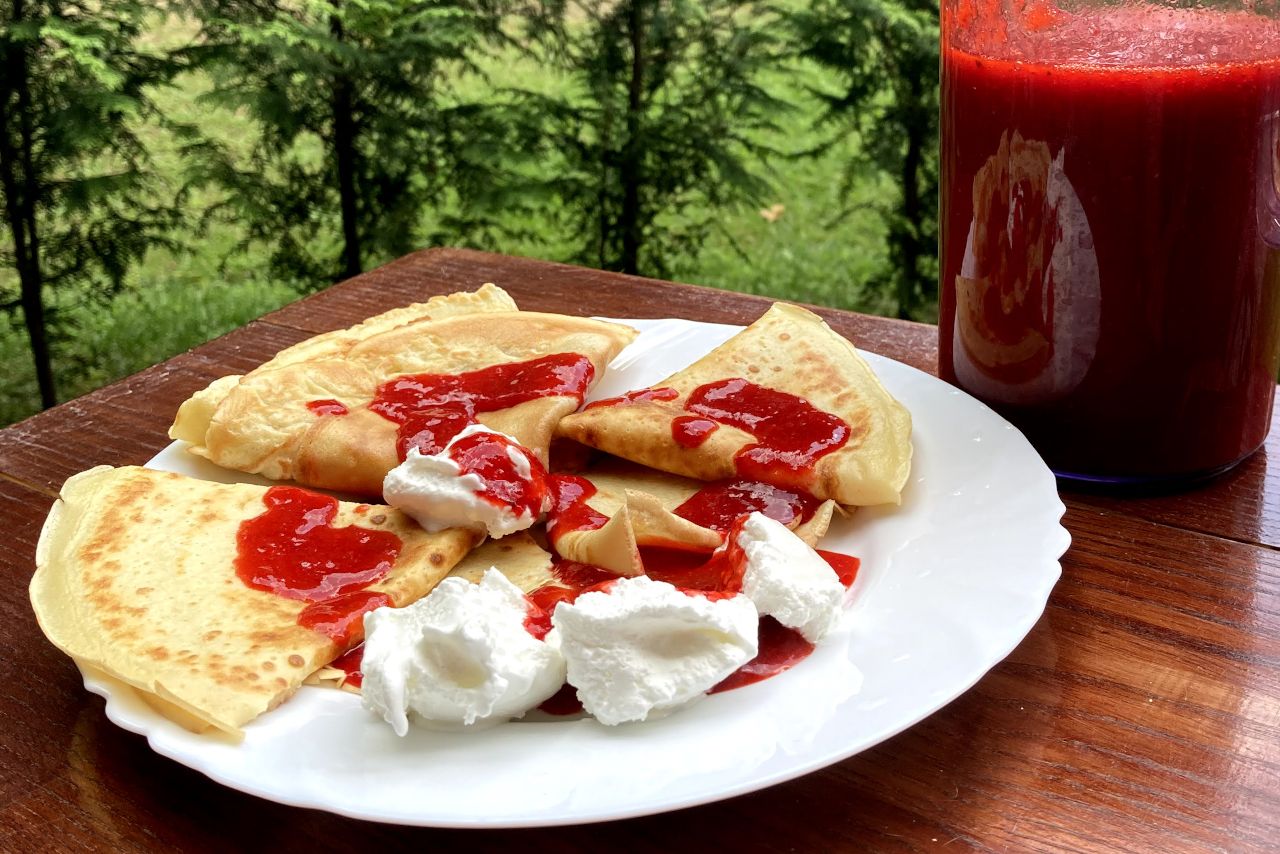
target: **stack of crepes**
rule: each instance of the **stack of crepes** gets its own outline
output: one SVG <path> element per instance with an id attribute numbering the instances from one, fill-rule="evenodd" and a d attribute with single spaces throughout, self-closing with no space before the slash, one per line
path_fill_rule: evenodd
<path id="1" fill-rule="evenodd" d="M 526 592 L 557 581 L 553 556 L 623 575 L 643 574 L 640 546 L 653 545 L 709 552 L 724 541 L 725 531 L 698 524 L 677 511 L 712 482 L 762 480 L 815 497 L 815 508 L 784 520 L 807 542 L 814 545 L 841 506 L 898 502 L 911 463 L 910 419 L 851 346 L 809 311 L 781 304 L 708 356 L 653 387 L 581 410 L 582 394 L 636 333 L 615 323 L 519 311 L 506 293 L 488 284 L 476 292 L 435 299 L 297 344 L 246 376 L 219 379 L 182 405 L 170 433 L 197 454 L 223 467 L 371 497 L 431 420 L 404 407 L 432 406 L 439 400 L 400 396 L 401 408 L 382 406 L 389 390 L 503 366 L 577 353 L 592 366 L 577 388 L 473 413 L 474 421 L 512 436 L 554 470 L 574 472 L 591 524 L 512 534 L 469 550 L 482 538 L 455 529 L 429 535 L 396 511 L 383 506 L 340 504 L 332 524 L 393 530 L 403 544 L 388 570 L 363 589 L 388 595 L 378 603 L 403 606 L 423 596 L 448 572 L 474 580 L 494 565 Z M 166 713 L 188 726 L 214 726 L 231 732 L 290 695 L 301 682 L 360 640 L 359 619 L 345 621 L 341 638 L 297 625 L 307 604 L 244 583 L 244 522 L 260 515 L 269 495 L 262 487 L 217 485 L 144 470 L 99 469 L 71 478 L 45 527 L 31 590 L 37 614 L 49 638 L 87 668 L 100 669 L 138 688 Z M 797 404 L 834 430 L 840 441 L 759 455 Z M 553 435 L 593 449 L 591 453 L 551 454 Z M 727 411 L 744 399 L 746 412 Z"/>

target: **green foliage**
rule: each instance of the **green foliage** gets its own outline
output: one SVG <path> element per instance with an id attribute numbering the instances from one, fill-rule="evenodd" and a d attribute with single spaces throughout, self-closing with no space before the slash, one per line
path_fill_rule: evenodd
<path id="1" fill-rule="evenodd" d="M 907 317 L 931 306 L 936 299 L 937 266 L 938 118 L 939 55 L 938 0 L 817 0 L 787 13 L 786 19 L 799 45 L 799 54 L 833 73 L 839 80 L 838 91 L 817 91 L 826 106 L 820 124 L 827 129 L 826 138 L 812 151 L 822 153 L 852 132 L 862 141 L 857 155 L 849 160 L 842 181 L 846 196 L 871 168 L 891 179 L 898 189 L 896 206 L 882 209 L 886 218 L 891 259 L 887 280 L 897 297 L 899 316 Z"/>
<path id="2" fill-rule="evenodd" d="M 163 252 L 156 252 L 130 275 L 146 275 L 138 284 L 128 284 L 110 301 L 85 301 L 74 287 L 56 291 L 52 300 L 66 334 L 59 346 L 54 376 L 65 398 L 75 397 L 147 367 L 237 327 L 297 297 L 296 291 L 282 284 L 247 278 L 211 287 L 208 283 L 216 278 L 215 261 L 211 256 L 204 264 L 188 257 L 175 264 L 158 261 Z M 7 366 L 0 378 L 0 426 L 33 414 L 39 401 L 33 399 L 34 371 L 21 325 L 15 318 L 0 315 L 0 364 Z"/>
<path id="3" fill-rule="evenodd" d="M 722 36 L 741 24 L 758 40 L 758 67 L 723 88 L 715 70 L 735 57 L 719 48 L 689 47 L 642 68 L 638 127 L 650 146 L 633 175 L 646 178 L 666 170 L 668 160 L 724 144 L 683 182 L 666 178 L 636 194 L 631 211 L 648 205 L 637 253 L 642 269 L 681 280 L 862 311 L 893 313 L 900 303 L 884 281 L 891 262 L 886 213 L 897 210 L 899 173 L 877 166 L 867 150 L 877 142 L 875 124 L 843 124 L 859 111 L 838 112 L 830 106 L 849 84 L 842 66 L 788 60 L 788 30 L 763 6 L 736 3 L 738 20 L 722 21 Z M 312 183 L 338 180 L 325 123 L 265 142 L 274 132 L 235 86 L 274 86 L 261 62 L 257 74 L 233 74 L 237 47 L 202 69 L 198 63 L 222 50 L 215 31 L 188 18 L 156 16 L 130 41 L 133 53 L 170 63 L 161 81 L 181 62 L 187 70 L 169 86 L 140 86 L 141 107 L 126 112 L 123 130 L 146 158 L 138 164 L 146 179 L 118 201 L 163 209 L 172 188 L 190 179 L 183 219 L 155 232 L 160 244 L 115 269 L 61 279 L 47 301 L 55 321 L 56 379 L 65 394 L 79 394 L 233 328 L 293 297 L 301 266 L 311 288 L 341 274 L 345 245 L 338 192 L 331 188 L 310 197 L 302 223 L 282 227 L 272 193 L 289 200 L 288 170 L 301 169 Z M 433 181 L 441 191 L 398 220 L 404 244 L 364 250 L 365 265 L 450 235 L 517 254 L 621 268 L 622 239 L 602 240 L 600 211 L 618 236 L 624 199 L 621 163 L 631 99 L 631 39 L 617 40 L 605 72 L 593 77 L 579 61 L 604 47 L 587 42 L 604 17 L 626 13 L 622 6 L 605 3 L 553 8 L 547 16 L 512 19 L 463 57 L 439 62 L 432 90 L 465 157 L 456 176 L 443 158 L 435 175 L 420 174 L 411 154 L 388 148 L 413 182 Z M 38 406 L 19 313 L 0 313 L 0 357 L 10 369 L 0 380 L 0 424 L 27 415 Z M 657 15 L 704 15 L 693 7 L 642 1 L 642 37 L 648 49 Z M 85 176 L 112 175 L 121 159 L 106 146 L 78 161 Z M 204 3 L 200 11 L 249 28 L 249 6 Z M 747 188 L 714 187 L 724 155 L 739 160 Z M 313 92 L 288 76 L 283 101 L 310 98 L 319 111 L 324 94 L 312 67 Z M 758 87 L 760 96 L 740 123 L 734 85 Z M 870 79 L 870 107 L 871 112 L 890 102 L 886 80 Z M 0 294 L 16 298 L 18 277 L 0 267 Z M 381 156 L 381 140 L 360 136 L 359 157 Z M 711 4 L 705 16 L 732 15 L 727 5 Z M 258 4 L 259 21 L 285 7 Z M 11 92 L 7 68 L 0 66 L 0 91 Z M 191 231 L 204 217 L 208 227 L 194 241 Z M 111 185 L 89 181 L 86 195 Z M 703 50 L 717 54 L 704 73 Z M 365 234 L 381 239 L 371 217 Z M 318 25 L 315 39 L 333 35 Z M 927 316 L 928 301 L 912 310 Z"/>
<path id="4" fill-rule="evenodd" d="M 194 138 L 186 153 L 192 157 L 191 183 L 223 188 L 227 195 L 212 213 L 246 223 L 246 241 L 270 246 L 273 273 L 323 285 L 420 246 L 418 226 L 424 211 L 457 199 L 463 202 L 441 227 L 454 234 L 482 233 L 490 221 L 470 212 L 465 202 L 502 185 L 503 151 L 510 149 L 499 104 L 457 100 L 452 89 L 458 76 L 476 72 L 477 50 L 503 41 L 500 2 L 449 0 L 207 0 L 194 4 L 202 24 L 201 41 L 188 54 L 212 76 L 213 87 L 202 99 L 208 106 L 248 112 L 258 133 L 245 164 L 228 145 L 205 138 Z"/>
<path id="5" fill-rule="evenodd" d="M 154 8 L 150 4 L 120 0 L 108 4 L 11 0 L 0 7 L 0 199 L 4 207 L 6 240 L 0 241 L 0 264 L 16 271 L 17 277 L 0 279 L 0 304 L 8 313 L 21 306 L 44 403 L 49 406 L 56 397 L 50 362 L 51 344 L 65 343 L 56 311 L 45 317 L 46 288 L 75 287 L 77 293 L 99 298 L 119 291 L 127 269 L 153 246 L 169 243 L 179 214 L 150 169 L 148 153 L 134 130 L 138 121 L 156 116 L 149 90 L 170 80 L 180 67 L 172 56 L 139 48 L 137 40 Z"/>
<path id="6" fill-rule="evenodd" d="M 761 141 L 760 131 L 773 129 L 790 108 L 760 85 L 759 75 L 777 57 L 771 19 L 760 4 L 706 0 L 585 0 L 559 9 L 573 24 L 560 26 L 547 62 L 570 81 L 564 92 L 530 96 L 528 103 L 545 123 L 552 147 L 548 186 L 559 203 L 560 227 L 582 240 L 574 260 L 607 269 L 664 276 L 676 257 L 696 255 L 726 207 L 764 199 L 770 186 L 759 170 L 772 149 Z"/>

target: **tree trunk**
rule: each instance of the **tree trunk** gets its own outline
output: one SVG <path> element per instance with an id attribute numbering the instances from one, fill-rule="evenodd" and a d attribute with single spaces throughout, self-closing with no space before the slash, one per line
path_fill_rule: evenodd
<path id="1" fill-rule="evenodd" d="M 622 153 L 620 175 L 623 194 L 621 215 L 619 224 L 622 234 L 621 272 L 635 274 L 639 272 L 638 260 L 642 239 L 642 229 L 640 205 L 640 192 L 643 179 L 642 163 L 643 151 L 639 141 L 643 106 L 644 48 L 644 31 L 643 0 L 631 0 L 628 4 L 628 33 L 631 50 L 631 70 L 628 88 L 628 103 L 626 129 L 627 134 Z"/>
<path id="2" fill-rule="evenodd" d="M 917 295 L 923 291 L 919 268 L 922 251 L 921 243 L 923 207 L 919 189 L 919 175 L 925 152 L 928 118 L 917 108 L 922 94 L 920 82 L 914 79 L 910 81 L 911 105 L 905 113 L 907 138 L 907 143 L 900 176 L 902 195 L 900 214 L 898 258 L 901 267 L 898 283 L 898 317 L 910 319 Z"/>
<path id="3" fill-rule="evenodd" d="M 353 99 L 350 79 L 344 70 L 338 70 L 334 76 L 332 100 L 334 135 L 332 140 L 337 172 L 344 244 L 343 259 L 343 278 L 349 278 L 362 272 L 362 253 L 358 222 L 356 175 L 355 125 L 352 113 Z M 342 24 L 338 16 L 334 15 L 330 19 L 330 30 L 335 40 L 341 42 L 344 36 Z"/>
<path id="4" fill-rule="evenodd" d="M 20 284 L 21 300 L 42 406 L 48 408 L 58 403 L 52 370 L 42 293 L 43 285 L 36 218 L 36 205 L 39 187 L 32 156 L 34 129 L 26 48 L 10 43 L 5 70 L 6 82 L 0 98 L 0 175 L 5 195 L 6 214 L 13 242 Z M 16 95 L 18 137 L 16 150 L 11 132 L 14 116 L 9 114 L 10 95 Z M 24 20 L 24 0 L 14 0 L 11 13 L 15 22 Z"/>
<path id="5" fill-rule="evenodd" d="M 598 198 L 597 247 L 598 266 L 602 269 L 606 269 L 610 262 L 608 249 L 610 237 L 609 218 L 609 169 L 607 161 L 607 146 L 601 146 L 601 157 Z"/>

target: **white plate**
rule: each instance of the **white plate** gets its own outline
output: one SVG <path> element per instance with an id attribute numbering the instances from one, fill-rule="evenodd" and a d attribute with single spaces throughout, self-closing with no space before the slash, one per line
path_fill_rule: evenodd
<path id="1" fill-rule="evenodd" d="M 853 590 L 854 602 L 838 630 L 796 668 L 762 683 L 711 696 L 662 720 L 609 728 L 590 720 L 507 723 L 481 732 L 445 734 L 415 729 L 403 740 L 348 693 L 307 687 L 277 709 L 250 723 L 239 746 L 189 733 L 153 712 L 129 687 L 108 678 L 86 674 L 86 687 L 107 698 L 106 713 L 116 724 L 147 736 L 152 748 L 233 788 L 276 801 L 377 821 L 448 827 L 513 827 L 580 823 L 657 813 L 750 792 L 822 768 L 876 744 L 924 718 L 958 696 L 1013 650 L 1039 617 L 1060 571 L 1058 560 L 1069 544 L 1053 476 L 1020 433 L 985 406 L 941 381 L 892 360 L 864 354 L 887 386 L 914 414 L 914 467 L 901 507 L 863 510 L 834 525 L 823 547 L 859 556 L 864 563 Z M 598 398 L 657 382 L 729 338 L 739 327 L 674 320 L 629 322 L 644 333 L 620 357 L 592 396 Z M 200 462 L 175 443 L 152 460 L 151 466 L 218 480 L 251 480 Z"/>

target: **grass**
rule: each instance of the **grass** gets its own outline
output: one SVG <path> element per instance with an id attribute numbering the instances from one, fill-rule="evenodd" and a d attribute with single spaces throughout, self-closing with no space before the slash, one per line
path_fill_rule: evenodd
<path id="1" fill-rule="evenodd" d="M 872 206 L 893 189 L 875 180 L 863 181 L 849 200 L 857 210 L 845 219 L 836 218 L 844 203 L 838 196 L 839 175 L 857 143 L 852 139 L 816 159 L 778 158 L 768 166 L 777 194 L 763 206 L 721 211 L 719 227 L 696 257 L 677 258 L 670 276 L 682 281 L 884 315 L 895 310 L 891 297 L 873 284 L 887 262 L 882 221 Z M 183 252 L 153 251 L 130 273 L 123 293 L 104 305 L 72 291 L 49 295 L 62 330 L 55 347 L 55 367 L 60 399 L 66 400 L 190 348 L 296 298 L 300 291 L 289 283 L 271 280 L 263 271 L 270 248 L 259 246 L 236 252 L 242 236 L 238 227 L 222 224 L 201 235 L 175 235 L 190 247 Z M 241 152 L 249 150 L 255 128 L 242 116 L 208 109 L 197 101 L 209 81 L 192 74 L 154 97 L 161 111 L 172 119 L 195 123 Z M 0 379 L 0 424 L 9 423 L 39 410 L 33 370 L 20 320 L 0 316 L 0 356 L 8 369 Z M 810 126 L 819 109 L 807 89 L 831 84 L 814 68 L 778 75 L 768 85 L 796 107 L 781 138 L 765 140 L 786 151 L 804 150 L 817 140 Z M 158 172 L 173 190 L 180 180 L 182 162 L 175 143 L 161 128 L 151 125 L 139 129 Z M 574 236 L 545 233 L 502 245 L 501 252 L 566 261 L 578 243 Z M 539 69 L 524 61 L 504 61 L 493 63 L 493 85 L 556 86 L 556 80 L 538 79 Z M 173 43 L 190 31 L 190 24 L 170 18 L 157 26 L 154 43 Z M 191 223 L 214 198 L 208 195 L 192 199 Z M 460 88 L 478 85 L 473 81 L 460 81 Z"/>
<path id="2" fill-rule="evenodd" d="M 58 306 L 66 334 L 56 347 L 55 378 L 61 401 L 78 396 L 237 327 L 297 297 L 295 289 L 271 281 L 246 281 L 234 285 L 191 287 L 189 275 L 178 275 L 167 281 L 156 280 L 122 294 L 104 305 L 85 302 Z M 21 322 L 0 315 L 0 362 L 6 369 L 0 376 L 0 422 L 9 423 L 39 410 L 32 362 Z"/>

